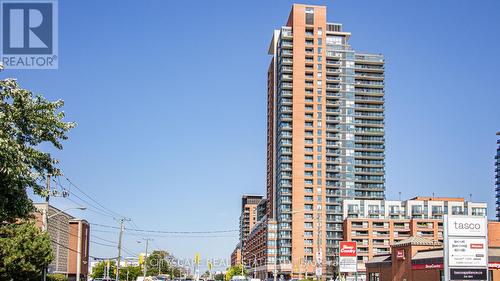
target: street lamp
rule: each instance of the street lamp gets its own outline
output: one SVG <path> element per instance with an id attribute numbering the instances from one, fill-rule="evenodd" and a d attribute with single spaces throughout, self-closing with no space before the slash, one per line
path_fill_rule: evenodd
<path id="1" fill-rule="evenodd" d="M 249 252 L 246 253 L 249 254 L 250 254 L 254 256 L 254 261 L 253 274 L 254 280 L 256 277 L 256 272 L 257 262 L 257 258 L 256 254 Z"/>
<path id="2" fill-rule="evenodd" d="M 57 212 L 47 217 L 47 220 L 53 217 L 70 210 L 85 210 L 88 208 L 84 207 L 70 207 L 72 208 L 68 208 Z"/>
<path id="3" fill-rule="evenodd" d="M 147 268 L 147 264 L 146 260 L 148 253 L 148 247 L 149 241 L 153 241 L 153 239 L 148 238 L 144 238 L 142 239 L 146 241 L 145 250 L 145 255 L 143 263 L 144 263 L 143 274 L 144 279 L 146 276 Z M 135 241 L 138 243 L 143 243 L 140 241 Z"/>

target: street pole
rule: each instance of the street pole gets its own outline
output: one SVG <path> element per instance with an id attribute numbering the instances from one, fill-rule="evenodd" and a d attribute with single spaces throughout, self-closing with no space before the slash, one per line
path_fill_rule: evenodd
<path id="1" fill-rule="evenodd" d="M 148 238 L 144 238 L 142 239 L 146 241 L 145 255 L 144 262 L 143 275 L 144 279 L 146 277 L 147 267 L 147 261 L 146 263 L 148 252 L 148 247 L 149 241 L 152 241 L 152 239 Z"/>
<path id="2" fill-rule="evenodd" d="M 105 278 L 109 278 L 110 263 L 109 260 L 106 260 L 106 265 Z"/>
<path id="3" fill-rule="evenodd" d="M 121 218 L 120 221 L 120 228 L 118 246 L 118 254 L 116 268 L 116 281 L 119 281 L 119 273 L 121 257 L 122 239 L 122 237 L 124 229 L 124 222 L 126 221 L 130 221 L 130 219 L 126 218 Z"/>
<path id="4" fill-rule="evenodd" d="M 162 260 L 161 261 L 158 257 L 158 275 L 162 274 L 161 273 L 161 268 L 160 263 Z"/>
<path id="5" fill-rule="evenodd" d="M 316 271 L 317 280 L 319 281 L 321 277 L 320 278 L 319 269 L 320 267 L 322 272 L 322 258 L 321 239 L 321 214 L 320 210 L 317 210 L 317 257 L 316 264 L 317 262 L 316 269 L 317 273 Z"/>
<path id="6" fill-rule="evenodd" d="M 49 208 L 50 190 L 50 185 L 51 175 L 49 174 L 47 174 L 46 183 L 46 194 L 45 199 L 46 203 L 46 207 L 44 211 L 44 221 L 43 230 L 48 233 Z M 43 281 L 47 281 L 46 280 L 48 268 L 47 265 L 44 269 L 43 274 Z M 56 263 L 57 265 L 57 260 Z"/>

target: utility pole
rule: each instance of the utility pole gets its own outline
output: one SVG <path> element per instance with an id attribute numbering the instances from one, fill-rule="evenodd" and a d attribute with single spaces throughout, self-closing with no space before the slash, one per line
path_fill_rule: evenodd
<path id="1" fill-rule="evenodd" d="M 123 233 L 124 229 L 124 223 L 125 221 L 129 221 L 132 219 L 126 218 L 121 218 L 120 221 L 120 228 L 118 246 L 118 254 L 116 268 L 116 281 L 119 281 L 119 273 L 121 257 L 122 238 Z"/>
<path id="2" fill-rule="evenodd" d="M 143 276 L 144 278 L 146 277 L 147 267 L 147 262 L 148 248 L 149 241 L 150 241 L 154 240 L 149 238 L 144 238 L 142 239 L 146 241 L 145 255 L 144 260 Z"/>
<path id="3" fill-rule="evenodd" d="M 106 278 L 109 278 L 110 274 L 109 276 L 110 266 L 110 262 L 111 261 L 107 260 L 107 265 L 106 274 Z"/>
<path id="4" fill-rule="evenodd" d="M 321 279 L 322 271 L 322 258 L 321 239 L 321 211 L 317 209 L 317 244 L 316 271 L 317 280 L 319 281 Z"/>
<path id="5" fill-rule="evenodd" d="M 163 260 L 158 258 L 158 262 L 157 260 L 158 264 L 158 275 L 162 274 L 161 273 L 161 268 L 160 264 L 162 261 Z"/>
<path id="6" fill-rule="evenodd" d="M 44 217 L 43 230 L 48 233 L 48 226 L 49 208 L 50 190 L 50 186 L 51 174 L 47 174 L 46 183 L 46 195 L 45 197 L 46 207 L 44 211 Z M 43 281 L 47 281 L 46 280 L 48 268 L 49 267 L 45 267 L 44 269 L 43 276 Z"/>

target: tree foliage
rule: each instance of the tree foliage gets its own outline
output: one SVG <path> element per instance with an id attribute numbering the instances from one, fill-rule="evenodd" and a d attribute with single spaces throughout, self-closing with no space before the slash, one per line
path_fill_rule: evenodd
<path id="1" fill-rule="evenodd" d="M 127 280 L 127 271 L 128 273 L 128 280 L 135 280 L 138 278 L 136 277 L 142 276 L 141 266 L 128 266 L 126 267 L 121 267 L 120 270 L 120 280 Z"/>
<path id="2" fill-rule="evenodd" d="M 120 267 L 120 280 L 127 280 L 127 271 L 129 280 L 136 280 L 138 276 L 141 276 L 142 274 L 141 268 L 138 266 L 127 266 L 123 267 Z M 107 261 L 101 261 L 92 267 L 92 271 L 91 278 L 103 278 L 107 269 Z M 109 277 L 114 279 L 116 275 L 116 261 L 109 261 Z"/>
<path id="3" fill-rule="evenodd" d="M 216 275 L 215 273 L 214 279 L 218 281 L 223 281 L 225 277 L 226 276 L 222 273 L 217 273 Z"/>
<path id="4" fill-rule="evenodd" d="M 247 271 L 248 270 L 244 269 L 243 265 L 239 264 L 234 266 L 229 267 L 226 273 L 225 279 L 228 281 L 234 276 L 241 276 L 241 275 L 245 276 L 247 275 Z M 242 273 L 243 271 L 243 275 Z"/>
<path id="5" fill-rule="evenodd" d="M 48 274 L 46 278 L 47 281 L 68 281 L 68 277 L 67 279 L 66 275 L 62 274 Z"/>
<path id="6" fill-rule="evenodd" d="M 32 188 L 36 194 L 44 196 L 44 182 L 46 174 L 59 175 L 60 171 L 57 167 L 57 160 L 51 157 L 50 153 L 42 151 L 39 146 L 45 143 L 50 144 L 57 149 L 62 149 L 62 141 L 67 139 L 67 132 L 76 125 L 71 122 L 64 122 L 65 113 L 59 110 L 65 103 L 61 100 L 49 102 L 40 95 L 34 95 L 31 91 L 20 88 L 16 80 L 11 78 L 0 80 L 0 224 L 16 222 L 16 219 L 29 217 L 33 210 L 33 204 L 27 195 L 26 188 Z"/>
<path id="7" fill-rule="evenodd" d="M 41 277 L 42 269 L 49 265 L 53 258 L 52 248 L 48 233 L 42 233 L 40 229 L 35 226 L 34 222 L 25 222 L 6 225 L 0 227 L 0 280 L 30 280 Z"/>
<path id="8" fill-rule="evenodd" d="M 156 276 L 160 274 L 168 274 L 171 276 L 180 276 L 180 272 L 176 268 L 172 266 L 169 259 L 172 258 L 168 252 L 161 250 L 154 251 L 146 258 L 147 270 L 147 276 Z"/>
<path id="9" fill-rule="evenodd" d="M 101 261 L 93 266 L 92 268 L 92 272 L 91 277 L 95 279 L 96 278 L 101 278 L 105 277 L 105 273 L 107 268 L 107 265 L 108 261 Z M 116 269 L 116 265 L 115 261 L 109 261 L 109 267 L 110 265 L 109 273 L 110 277 L 114 276 L 113 273 L 114 273 Z"/>

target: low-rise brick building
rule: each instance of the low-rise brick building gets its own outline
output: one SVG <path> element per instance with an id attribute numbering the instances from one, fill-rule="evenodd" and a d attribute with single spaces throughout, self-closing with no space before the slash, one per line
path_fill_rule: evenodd
<path id="1" fill-rule="evenodd" d="M 444 280 L 443 248 L 441 242 L 420 237 L 413 237 L 394 243 L 390 248 L 390 253 L 376 255 L 366 263 L 366 281 L 372 281 L 439 281 Z M 489 236 L 488 243 L 488 272 L 490 281 L 500 281 L 500 246 L 499 242 L 500 228 L 500 223 L 496 222 L 489 222 L 488 227 Z"/>
<path id="2" fill-rule="evenodd" d="M 89 261 L 89 252 L 90 230 L 89 224 L 86 220 L 78 219 L 65 212 L 45 203 L 36 203 L 35 206 L 37 210 L 35 213 L 36 225 L 42 229 L 46 228 L 50 236 L 54 255 L 54 259 L 48 268 L 48 273 L 59 273 L 67 276 L 70 281 L 78 280 L 77 274 L 80 280 L 87 280 Z M 49 217 L 47 226 L 44 226 L 45 216 Z"/>

